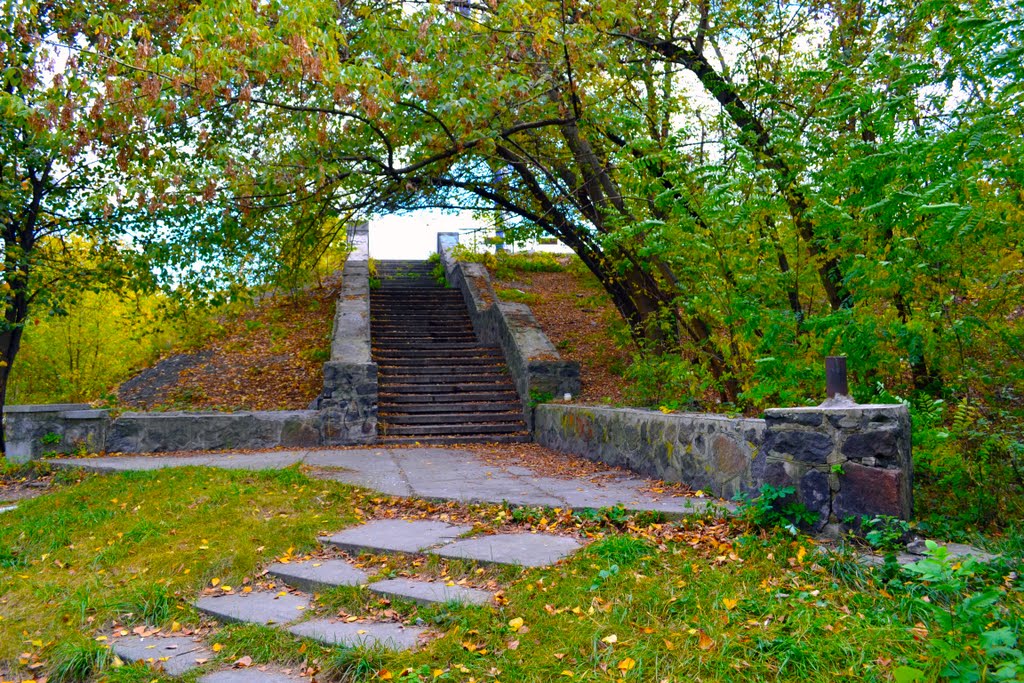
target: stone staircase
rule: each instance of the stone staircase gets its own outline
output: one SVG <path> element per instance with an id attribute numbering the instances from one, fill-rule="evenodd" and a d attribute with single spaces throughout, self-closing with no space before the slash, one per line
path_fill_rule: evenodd
<path id="1" fill-rule="evenodd" d="M 498 347 L 483 345 L 477 338 L 460 291 L 441 286 L 431 275 L 432 265 L 425 261 L 380 261 L 376 267 L 381 286 L 371 291 L 371 334 L 374 360 L 378 365 L 378 423 L 380 444 L 422 443 L 435 444 L 530 441 L 530 436 L 523 418 L 522 405 Z"/>

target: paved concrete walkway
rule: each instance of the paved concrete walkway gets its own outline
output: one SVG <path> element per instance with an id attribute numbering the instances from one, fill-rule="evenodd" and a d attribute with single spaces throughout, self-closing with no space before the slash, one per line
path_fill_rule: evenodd
<path id="1" fill-rule="evenodd" d="M 120 456 L 74 459 L 57 459 L 46 461 L 56 466 L 77 467 L 100 472 L 161 469 L 170 467 L 199 466 L 254 470 L 283 468 L 300 463 L 325 469 L 316 476 L 369 488 L 391 495 L 449 500 L 470 503 L 509 503 L 517 505 L 573 508 L 601 508 L 621 505 L 629 510 L 661 512 L 672 518 L 702 512 L 712 503 L 731 509 L 732 504 L 706 499 L 652 493 L 650 489 L 659 487 L 662 482 L 615 472 L 569 479 L 543 476 L 526 467 L 489 464 L 473 452 L 441 448 L 369 448 L 349 450 L 285 451 L 237 454 L 226 453 L 189 456 Z"/>

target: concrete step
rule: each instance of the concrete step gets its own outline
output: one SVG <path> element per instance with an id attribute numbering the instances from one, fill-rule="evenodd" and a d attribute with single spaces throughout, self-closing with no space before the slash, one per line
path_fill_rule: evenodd
<path id="1" fill-rule="evenodd" d="M 418 415 L 449 415 L 476 414 L 485 412 L 498 413 L 517 413 L 521 415 L 522 409 L 522 404 L 518 402 L 496 401 L 495 402 L 461 403 L 410 403 L 393 406 L 382 401 L 379 405 L 379 417 L 383 420 L 386 416 L 400 414 L 405 416 Z"/>
<path id="2" fill-rule="evenodd" d="M 261 625 L 290 623 L 301 619 L 311 604 L 308 596 L 289 593 L 281 594 L 270 591 L 254 591 L 250 593 L 235 593 L 218 596 L 201 597 L 195 604 L 197 609 L 217 619 L 223 623 L 234 622 L 252 623 Z"/>
<path id="3" fill-rule="evenodd" d="M 409 579 L 399 578 L 379 581 L 367 586 L 370 591 L 391 598 L 398 598 L 426 605 L 452 603 L 481 605 L 493 603 L 494 596 L 491 592 L 458 585 L 450 585 L 442 581 L 424 581 Z"/>
<path id="4" fill-rule="evenodd" d="M 406 626 L 399 623 L 364 621 L 350 622 L 328 619 L 320 619 L 300 623 L 288 628 L 289 633 L 297 636 L 311 639 L 330 646 L 358 647 L 371 648 L 378 647 L 390 650 L 407 650 L 415 647 L 429 635 L 427 629 L 415 626 Z"/>
<path id="5" fill-rule="evenodd" d="M 392 394 L 415 395 L 421 394 L 432 395 L 451 395 L 455 396 L 485 392 L 514 392 L 514 388 L 510 381 L 489 383 L 423 384 L 402 384 L 379 380 L 380 394 Z"/>
<path id="6" fill-rule="evenodd" d="M 387 351 L 392 353 L 434 351 L 432 352 L 463 351 L 476 350 L 482 347 L 478 342 L 432 342 L 429 340 L 425 340 L 419 344 L 393 344 L 386 347 L 373 343 L 372 349 L 375 351 L 380 350 Z"/>
<path id="7" fill-rule="evenodd" d="M 456 422 L 464 424 L 477 423 L 510 423 L 523 424 L 523 413 L 520 411 L 471 413 L 465 412 L 450 412 L 427 414 L 378 413 L 378 421 L 391 427 L 417 425 L 436 425 L 449 424 Z M 395 433 L 389 429 L 387 433 Z"/>
<path id="8" fill-rule="evenodd" d="M 405 361 L 415 359 L 428 359 L 462 363 L 468 360 L 481 359 L 504 362 L 504 358 L 496 351 L 489 347 L 479 346 L 475 348 L 453 349 L 443 352 L 436 349 L 427 349 L 415 350 L 411 349 L 395 350 L 380 348 L 373 348 L 373 355 L 375 359 L 379 359 L 383 365 L 390 365 L 390 360 Z"/>
<path id="9" fill-rule="evenodd" d="M 426 384 L 434 385 L 452 382 L 461 382 L 473 384 L 494 384 L 509 381 L 509 375 L 498 373 L 490 373 L 440 374 L 404 374 L 378 373 L 378 382 L 393 384 L 407 384 L 411 385 Z"/>
<path id="10" fill-rule="evenodd" d="M 400 436 L 379 436 L 377 443 L 383 445 L 409 445 L 413 444 L 428 445 L 479 444 L 502 443 L 528 443 L 532 441 L 531 435 L 524 431 L 520 433 L 508 434 L 457 435 L 453 436 L 420 436 L 416 437 Z"/>
<path id="11" fill-rule="evenodd" d="M 380 434 L 386 436 L 436 436 L 471 435 L 516 433 L 524 431 L 525 425 L 521 418 L 516 422 L 489 424 L 451 424 L 429 425 L 395 426 L 379 423 Z"/>
<path id="12" fill-rule="evenodd" d="M 379 406 L 383 408 L 398 407 L 408 403 L 418 404 L 431 403 L 441 404 L 450 403 L 486 402 L 492 401 L 499 402 L 512 402 L 520 400 L 517 394 L 514 390 L 499 391 L 446 393 L 428 393 L 422 394 L 392 393 L 382 390 L 379 395 Z"/>
<path id="13" fill-rule="evenodd" d="M 365 572 L 340 559 L 318 559 L 299 562 L 279 563 L 272 564 L 267 570 L 268 574 L 295 588 L 312 593 L 339 586 L 350 586 L 366 583 L 368 578 Z"/>
<path id="14" fill-rule="evenodd" d="M 459 362 L 459 364 L 442 365 L 436 364 L 427 366 L 421 364 L 398 366 L 389 366 L 377 365 L 377 371 L 378 375 L 388 375 L 392 376 L 401 375 L 467 375 L 476 373 L 499 374 L 508 377 L 508 372 L 505 367 L 497 362 L 487 365 L 481 364 L 469 365 Z"/>
<path id="15" fill-rule="evenodd" d="M 446 368 L 465 367 L 504 367 L 502 359 L 456 352 L 435 352 L 434 356 L 414 355 L 421 352 L 408 351 L 409 356 L 395 351 L 388 353 L 374 350 L 373 360 L 378 363 L 378 367 L 399 368 L 442 367 Z"/>

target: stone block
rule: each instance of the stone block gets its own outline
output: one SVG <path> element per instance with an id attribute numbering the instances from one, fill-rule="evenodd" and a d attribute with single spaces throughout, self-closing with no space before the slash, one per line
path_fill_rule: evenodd
<path id="1" fill-rule="evenodd" d="M 833 512 L 841 522 L 850 517 L 886 515 L 909 519 L 912 511 L 910 493 L 905 473 L 901 470 L 865 466 L 851 462 L 843 464 L 843 474 L 839 476 L 840 488 L 834 499 Z"/>
<path id="2" fill-rule="evenodd" d="M 812 525 L 815 530 L 820 530 L 829 520 L 832 496 L 828 475 L 818 470 L 813 469 L 806 472 L 800 479 L 798 489 L 800 502 L 804 504 L 809 511 L 817 515 L 817 522 Z"/>
<path id="3" fill-rule="evenodd" d="M 790 455 L 796 460 L 809 463 L 825 464 L 829 456 L 833 453 L 835 444 L 830 436 L 816 431 L 797 431 L 772 431 L 764 447 L 770 453 L 781 453 Z"/>
<path id="4" fill-rule="evenodd" d="M 894 426 L 866 431 L 859 431 L 848 435 L 843 444 L 841 451 L 846 458 L 857 460 L 872 458 L 883 464 L 894 463 L 899 460 L 899 445 L 900 433 Z"/>

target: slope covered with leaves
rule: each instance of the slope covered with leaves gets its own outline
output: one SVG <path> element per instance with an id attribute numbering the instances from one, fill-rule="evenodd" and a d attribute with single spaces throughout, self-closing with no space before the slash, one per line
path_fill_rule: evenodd
<path id="1" fill-rule="evenodd" d="M 341 281 L 333 277 L 321 284 L 292 292 L 264 296 L 251 306 L 223 314 L 218 322 L 217 331 L 199 348 L 187 354 L 175 354 L 142 371 L 119 388 L 118 397 L 122 406 L 134 409 L 181 409 L 268 410 L 305 409 L 318 395 L 322 386 L 322 364 L 328 358 L 333 309 Z"/>

